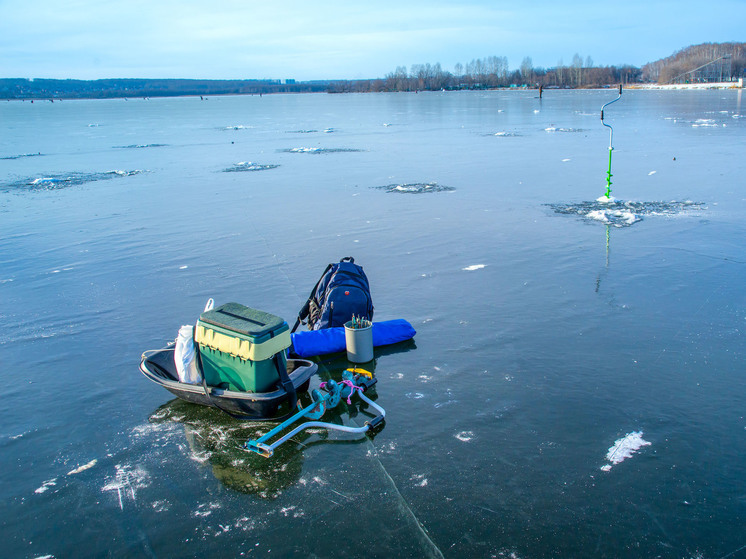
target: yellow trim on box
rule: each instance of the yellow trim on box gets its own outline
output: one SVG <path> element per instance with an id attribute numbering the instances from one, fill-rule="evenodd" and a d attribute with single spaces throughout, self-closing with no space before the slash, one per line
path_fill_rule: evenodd
<path id="1" fill-rule="evenodd" d="M 197 323 L 195 335 L 195 341 L 199 344 L 244 360 L 261 361 L 268 359 L 291 345 L 290 331 L 285 331 L 262 343 L 256 344 L 238 337 L 226 335 Z"/>

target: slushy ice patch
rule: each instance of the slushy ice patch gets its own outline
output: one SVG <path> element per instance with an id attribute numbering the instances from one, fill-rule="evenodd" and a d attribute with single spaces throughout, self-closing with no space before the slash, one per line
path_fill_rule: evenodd
<path id="1" fill-rule="evenodd" d="M 394 184 L 376 187 L 373 187 L 391 193 L 396 193 L 417 194 L 437 192 L 448 192 L 456 190 L 455 188 L 435 183 L 408 183 L 404 184 Z"/>
<path id="2" fill-rule="evenodd" d="M 127 171 L 117 170 L 112 171 L 93 173 L 76 173 L 53 175 L 42 177 L 21 179 L 13 182 L 0 185 L 0 190 L 26 190 L 30 191 L 39 190 L 56 190 L 84 184 L 86 183 L 132 176 L 144 172 L 140 170 Z"/>
<path id="3" fill-rule="evenodd" d="M 294 148 L 280 149 L 279 152 L 288 153 L 300 153 L 321 154 L 336 153 L 359 152 L 365 151 L 361 149 L 351 148 L 333 148 L 311 147 L 298 147 Z"/>
<path id="4" fill-rule="evenodd" d="M 223 172 L 244 172 L 259 171 L 273 169 L 279 167 L 279 165 L 273 164 L 261 164 L 250 162 L 239 162 L 234 165 L 223 170 Z"/>
<path id="5" fill-rule="evenodd" d="M 138 149 L 149 148 L 164 147 L 169 144 L 152 143 L 154 144 L 137 144 L 117 146 L 112 146 L 116 149 Z"/>
<path id="6" fill-rule="evenodd" d="M 551 126 L 544 129 L 544 131 L 551 133 L 556 132 L 573 133 L 582 132 L 586 129 L 578 128 L 567 128 Z"/>
<path id="7" fill-rule="evenodd" d="M 613 446 L 609 448 L 606 456 L 606 460 L 611 463 L 601 467 L 601 470 L 606 471 L 611 470 L 612 466 L 632 457 L 641 447 L 651 445 L 651 443 L 642 439 L 643 431 L 627 433 L 623 438 L 616 440 Z"/>
<path id="8" fill-rule="evenodd" d="M 10 156 L 0 157 L 0 160 L 13 160 L 30 157 L 34 157 L 43 156 L 44 154 L 40 153 L 30 153 L 14 155 Z"/>
<path id="9" fill-rule="evenodd" d="M 638 202 L 617 200 L 613 198 L 607 199 L 603 197 L 595 201 L 566 204 L 547 204 L 556 214 L 576 216 L 616 227 L 627 227 L 642 220 L 644 216 L 673 216 L 685 213 L 706 209 L 704 203 L 691 201 L 649 202 Z"/>

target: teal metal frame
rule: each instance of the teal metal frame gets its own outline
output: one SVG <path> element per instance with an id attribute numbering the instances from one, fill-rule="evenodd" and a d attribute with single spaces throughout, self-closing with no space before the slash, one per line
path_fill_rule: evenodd
<path id="1" fill-rule="evenodd" d="M 377 379 L 354 374 L 349 369 L 343 373 L 343 379 L 341 383 L 330 380 L 322 384 L 323 392 L 315 388 L 311 394 L 314 402 L 301 410 L 259 438 L 250 440 L 244 443 L 244 449 L 261 455 L 268 458 L 272 456 L 276 448 L 303 430 L 316 427 L 336 430 L 350 433 L 361 434 L 382 427 L 385 421 L 385 410 L 367 397 L 363 393 L 376 384 Z M 349 402 L 354 392 L 363 401 L 377 411 L 377 415 L 360 427 L 352 427 L 325 422 L 315 421 L 321 418 L 327 410 L 336 407 L 343 398 Z M 301 419 L 310 419 L 281 436 L 270 443 L 269 441 L 277 436 Z"/>

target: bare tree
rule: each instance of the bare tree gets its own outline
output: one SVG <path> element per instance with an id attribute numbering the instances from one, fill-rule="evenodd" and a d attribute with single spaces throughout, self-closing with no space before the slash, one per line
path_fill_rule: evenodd
<path id="1" fill-rule="evenodd" d="M 573 57 L 572 66 L 574 72 L 575 84 L 579 88 L 582 84 L 582 76 L 583 60 L 581 56 L 576 52 Z"/>
<path id="2" fill-rule="evenodd" d="M 556 71 L 557 86 L 562 87 L 564 84 L 564 65 L 563 60 L 564 59 L 560 58 L 557 64 Z"/>
<path id="3" fill-rule="evenodd" d="M 533 81 L 533 66 L 531 57 L 526 56 L 523 60 L 520 67 L 520 72 L 524 83 L 529 83 Z"/>

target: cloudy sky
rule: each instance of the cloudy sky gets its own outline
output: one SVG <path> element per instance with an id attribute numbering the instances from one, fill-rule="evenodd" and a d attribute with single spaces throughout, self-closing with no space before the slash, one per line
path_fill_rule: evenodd
<path id="1" fill-rule="evenodd" d="M 91 79 L 113 77 L 235 79 L 239 78 L 351 79 L 383 77 L 398 66 L 438 62 L 450 72 L 456 63 L 494 55 L 507 57 L 511 68 L 517 68 L 527 55 L 536 67 L 552 67 L 561 60 L 568 65 L 576 53 L 600 65 L 643 64 L 669 55 L 680 48 L 704 42 L 746 41 L 746 0 L 679 1 L 645 0 L 594 1 L 552 0 L 413 0 L 317 0 L 313 1 L 193 0 L 0 0 L 0 77 L 37 77 Z"/>

